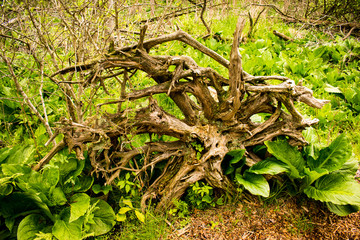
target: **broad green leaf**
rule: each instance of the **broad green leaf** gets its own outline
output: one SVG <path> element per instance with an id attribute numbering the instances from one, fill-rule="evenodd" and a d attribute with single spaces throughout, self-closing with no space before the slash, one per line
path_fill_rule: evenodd
<path id="1" fill-rule="evenodd" d="M 92 187 L 92 189 L 95 194 L 99 194 L 101 192 L 106 195 L 107 194 L 112 190 L 112 186 L 111 185 L 101 186 L 99 185 L 101 184 L 94 184 Z"/>
<path id="2" fill-rule="evenodd" d="M 71 211 L 69 206 L 61 211 L 58 218 L 55 222 L 54 226 L 52 228 L 52 232 L 55 237 L 62 240 L 78 240 L 82 239 L 82 227 L 84 220 L 83 218 L 80 218 L 70 223 L 69 221 L 70 219 Z"/>
<path id="3" fill-rule="evenodd" d="M 60 187 L 54 187 L 56 188 L 51 188 L 49 195 L 49 197 L 50 201 L 53 206 L 61 206 L 65 204 L 66 204 L 67 200 L 65 195 L 63 191 Z"/>
<path id="4" fill-rule="evenodd" d="M 309 159 L 308 163 L 311 169 L 320 168 L 326 169 L 330 172 L 341 169 L 341 168 L 346 161 L 348 161 L 351 156 L 352 152 L 352 148 L 350 143 L 348 139 L 346 138 L 345 134 L 341 134 L 327 147 L 320 151 L 319 158 L 315 160 Z"/>
<path id="5" fill-rule="evenodd" d="M 270 193 L 270 188 L 268 183 L 265 178 L 261 175 L 259 175 L 252 173 L 246 171 L 242 177 L 240 174 L 236 174 L 235 178 L 238 183 L 244 186 L 244 188 L 254 195 L 260 195 L 266 197 L 268 197 Z"/>
<path id="6" fill-rule="evenodd" d="M 59 174 L 59 169 L 56 167 L 50 166 L 44 168 L 42 174 L 42 183 L 46 185 L 46 186 L 50 188 L 51 187 L 55 187 L 57 184 L 59 180 L 60 175 Z"/>
<path id="7" fill-rule="evenodd" d="M 67 158 L 71 158 L 74 159 L 77 163 L 77 169 L 76 167 L 75 171 L 71 172 L 71 176 L 75 177 L 79 176 L 82 172 L 85 166 L 85 160 L 79 160 L 73 155 L 71 155 Z"/>
<path id="8" fill-rule="evenodd" d="M 290 170 L 289 175 L 292 178 L 302 178 L 303 176 L 303 171 L 305 164 L 305 162 L 300 152 L 294 147 L 290 146 L 288 142 L 284 140 L 279 140 L 274 142 L 266 141 L 265 144 L 269 152 L 279 160 L 286 164 L 287 165 L 289 170 Z"/>
<path id="9" fill-rule="evenodd" d="M 137 210 L 135 210 L 135 215 L 137 216 L 138 220 L 144 223 L 145 222 L 145 218 L 144 214 Z"/>
<path id="10" fill-rule="evenodd" d="M 70 217 L 69 222 L 72 222 L 76 220 L 80 217 L 84 215 L 86 215 L 85 214 L 90 206 L 90 198 L 87 194 L 83 193 L 79 193 L 72 196 L 70 202 L 71 200 L 70 207 Z"/>
<path id="11" fill-rule="evenodd" d="M 340 205 L 334 204 L 330 202 L 327 202 L 326 204 L 329 210 L 334 213 L 340 216 L 346 216 L 352 213 L 360 211 L 360 205 L 349 205 L 351 204 L 345 205 Z"/>
<path id="12" fill-rule="evenodd" d="M 81 228 L 82 226 L 81 221 L 77 221 L 70 223 L 63 220 L 56 220 L 52 230 L 53 235 L 58 239 L 65 240 L 81 240 L 82 238 L 82 233 Z"/>
<path id="13" fill-rule="evenodd" d="M 35 147 L 32 145 L 28 145 L 24 144 L 26 145 L 18 145 L 12 148 L 11 152 L 10 152 L 8 157 L 6 160 L 7 163 L 16 164 L 30 164 L 34 163 L 36 159 L 34 158 L 36 151 Z"/>
<path id="14" fill-rule="evenodd" d="M 11 231 L 12 231 L 15 224 L 16 219 L 14 218 L 16 217 L 9 217 L 11 218 L 6 218 L 5 221 L 5 226 Z"/>
<path id="15" fill-rule="evenodd" d="M 76 180 L 76 184 L 74 190 L 74 191 L 81 192 L 85 192 L 89 190 L 93 184 L 94 180 L 94 177 L 92 176 L 79 176 L 76 178 L 80 181 L 79 182 L 78 184 Z"/>
<path id="16" fill-rule="evenodd" d="M 130 208 L 134 208 L 133 207 L 132 203 L 130 199 L 123 199 L 122 203 L 130 207 Z"/>
<path id="17" fill-rule="evenodd" d="M 238 150 L 234 150 L 230 151 L 225 155 L 228 155 L 232 157 L 232 160 L 230 162 L 234 164 L 235 163 L 239 162 L 244 155 L 245 151 L 245 149 L 242 149 Z"/>
<path id="18" fill-rule="evenodd" d="M 340 170 L 334 171 L 334 173 L 341 173 L 345 175 L 355 176 L 356 173 L 359 168 L 359 164 L 358 160 L 354 157 L 350 157 L 342 166 Z"/>
<path id="19" fill-rule="evenodd" d="M 230 151 L 226 154 L 224 158 L 224 162 L 229 161 L 228 166 L 227 168 L 226 166 L 225 173 L 227 175 L 232 173 L 235 171 L 235 167 L 241 168 L 245 163 L 244 152 L 245 154 L 245 149 L 242 149 L 238 150 L 234 150 Z"/>
<path id="20" fill-rule="evenodd" d="M 59 168 L 60 176 L 63 180 L 61 181 L 65 182 L 65 179 L 68 179 L 71 175 L 72 172 L 76 172 L 76 171 L 78 167 L 78 160 L 70 155 L 71 156 L 66 155 L 67 149 L 65 149 L 65 152 L 61 152 L 56 155 L 55 156 L 50 162 L 50 164 L 57 166 Z"/>
<path id="21" fill-rule="evenodd" d="M 309 127 L 305 130 L 303 131 L 303 135 L 305 139 L 309 144 L 309 145 L 304 146 L 304 151 L 308 157 L 311 157 L 315 159 L 318 158 L 319 151 L 319 143 L 320 141 L 315 129 L 311 127 Z"/>
<path id="22" fill-rule="evenodd" d="M 96 208 L 90 213 L 93 215 L 93 219 L 94 223 L 92 223 L 88 222 L 87 226 L 90 228 L 89 233 L 94 233 L 94 236 L 96 236 L 104 234 L 108 232 L 112 229 L 115 224 L 115 214 L 113 210 L 109 204 L 102 200 L 92 198 L 90 202 L 91 205 L 96 204 Z"/>
<path id="23" fill-rule="evenodd" d="M 121 214 L 125 214 L 127 212 L 132 210 L 132 208 L 127 207 L 124 207 L 120 208 L 120 209 L 118 213 Z"/>
<path id="24" fill-rule="evenodd" d="M 126 218 L 126 214 L 118 214 L 120 213 L 116 214 L 116 221 L 122 222 L 126 220 L 127 216 Z"/>
<path id="25" fill-rule="evenodd" d="M 42 212 L 52 220 L 55 220 L 49 209 L 47 205 L 37 196 L 31 193 L 23 193 L 15 192 L 10 195 L 0 198 L 0 214 L 5 218 L 15 218 L 21 215 L 25 212 L 37 210 Z"/>
<path id="26" fill-rule="evenodd" d="M 28 166 L 20 164 L 2 164 L 1 167 L 2 171 L 5 176 L 12 177 L 19 176 L 19 174 L 24 175 L 28 174 L 31 172 L 31 168 Z"/>
<path id="27" fill-rule="evenodd" d="M 36 234 L 38 233 L 47 226 L 45 218 L 43 216 L 36 214 L 32 214 L 27 216 L 20 222 L 20 223 L 18 227 L 17 234 L 17 239 L 20 240 L 31 240 L 36 238 Z"/>
<path id="28" fill-rule="evenodd" d="M 360 205 L 360 184 L 356 180 L 351 177 L 346 177 L 342 174 L 338 173 L 336 174 L 332 174 L 326 175 L 322 177 L 315 182 L 315 186 L 310 186 L 304 189 L 304 193 L 309 197 L 323 202 L 331 202 L 335 204 L 341 205 L 345 205 L 349 204 L 354 205 Z"/>
<path id="29" fill-rule="evenodd" d="M 0 163 L 4 162 L 6 159 L 10 154 L 12 149 L 10 148 L 4 148 L 0 149 Z"/>
<path id="30" fill-rule="evenodd" d="M 319 168 L 312 170 L 311 171 L 308 167 L 304 168 L 304 171 L 306 175 L 304 183 L 304 187 L 305 185 L 306 187 L 310 185 L 315 181 L 321 177 L 327 174 L 329 174 L 329 171 L 325 169 L 321 169 Z"/>
<path id="31" fill-rule="evenodd" d="M 69 181 L 65 184 L 64 185 L 63 189 L 65 193 L 81 192 L 85 192 L 90 189 L 94 181 L 94 178 L 91 176 L 77 176 L 79 177 L 74 177 L 71 182 Z"/>
<path id="32" fill-rule="evenodd" d="M 0 184 L 0 196 L 6 196 L 10 194 L 10 192 L 11 194 L 13 190 L 13 186 L 10 184 Z"/>
<path id="33" fill-rule="evenodd" d="M 342 91 L 337 87 L 335 87 L 329 84 L 324 84 L 327 86 L 323 89 L 327 92 L 332 93 L 337 93 L 342 94 Z"/>
<path id="34" fill-rule="evenodd" d="M 286 164 L 282 162 L 272 158 L 268 158 L 257 163 L 251 167 L 248 171 L 249 172 L 257 174 L 267 174 L 274 175 L 289 171 L 288 170 L 288 168 Z"/>

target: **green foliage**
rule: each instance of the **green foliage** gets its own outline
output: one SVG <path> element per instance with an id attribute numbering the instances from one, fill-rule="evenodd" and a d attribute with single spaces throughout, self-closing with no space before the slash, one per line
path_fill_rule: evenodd
<path id="1" fill-rule="evenodd" d="M 285 139 L 278 140 L 271 142 L 265 142 L 267 149 L 274 157 L 268 158 L 257 163 L 250 168 L 242 172 L 241 170 L 242 166 L 236 169 L 235 181 L 242 186 L 252 194 L 267 197 L 270 195 L 270 188 L 267 181 L 261 174 L 269 174 L 271 175 L 284 174 L 288 177 L 292 186 L 290 191 L 295 190 L 295 194 L 303 192 L 309 197 L 326 203 L 330 211 L 342 216 L 359 210 L 360 206 L 360 185 L 354 178 L 356 172 L 359 166 L 357 161 L 352 156 L 352 148 L 344 133 L 340 135 L 328 146 L 322 148 L 316 144 L 316 138 L 313 131 L 309 130 L 305 135 L 310 143 L 301 153 L 297 148 L 290 146 Z M 232 159 L 241 159 L 244 153 L 240 151 L 231 152 Z"/>
<path id="2" fill-rule="evenodd" d="M 265 142 L 269 152 L 273 154 L 276 158 L 286 164 L 287 169 L 286 173 L 292 181 L 298 180 L 301 187 L 293 186 L 299 191 L 303 191 L 308 197 L 328 203 L 327 205 L 331 211 L 338 213 L 342 211 L 342 215 L 351 211 L 359 208 L 360 204 L 360 184 L 354 178 L 355 173 L 358 168 L 358 163 L 351 158 L 351 146 L 344 134 L 341 134 L 327 147 L 320 149 L 318 157 L 314 158 L 315 155 L 305 155 L 307 161 L 304 159 L 299 151 L 292 147 L 284 140 L 280 140 L 273 142 Z M 266 174 L 266 171 L 261 172 Z"/>
<path id="3" fill-rule="evenodd" d="M 121 199 L 119 205 L 120 203 L 120 209 L 118 213 L 116 215 L 116 220 L 120 222 L 126 221 L 127 219 L 126 213 L 134 213 L 136 217 L 140 222 L 145 223 L 145 215 L 138 209 L 133 207 L 132 201 L 129 199 Z"/>
<path id="4" fill-rule="evenodd" d="M 173 203 L 173 207 L 168 211 L 169 215 L 173 216 L 177 216 L 181 218 L 187 217 L 190 213 L 189 206 L 185 201 L 175 199 L 171 202 Z"/>
<path id="5" fill-rule="evenodd" d="M 136 181 L 134 181 L 134 176 L 137 174 L 130 174 L 129 172 L 119 178 L 119 180 L 116 180 L 116 186 L 121 190 L 124 195 L 127 195 L 131 197 L 132 198 L 138 197 L 140 192 L 141 187 L 139 183 Z"/>
<path id="6" fill-rule="evenodd" d="M 360 130 L 360 88 L 359 67 L 360 43 L 355 39 L 349 38 L 344 41 L 340 37 L 330 40 L 324 34 L 302 31 L 304 37 L 292 43 L 286 43 L 265 30 L 256 32 L 254 40 L 240 46 L 244 70 L 255 75 L 278 75 L 287 76 L 311 88 L 318 97 L 332 101 L 322 109 L 301 109 L 305 114 L 319 119 L 318 129 L 304 133 L 311 144 L 305 147 L 302 152 L 288 145 L 286 141 L 266 142 L 267 149 L 274 157 L 263 160 L 248 169 L 245 165 L 245 149 L 230 151 L 223 161 L 224 173 L 242 187 L 254 194 L 266 197 L 270 194 L 269 185 L 262 174 L 276 175 L 280 174 L 289 180 L 297 192 L 304 192 L 307 196 L 324 202 L 331 211 L 339 215 L 345 215 L 359 210 L 359 188 L 353 178 L 358 166 L 357 160 L 351 156 L 351 142 L 355 147 L 356 153 L 359 157 Z M 66 149 L 57 154 L 41 172 L 32 171 L 29 166 L 46 154 L 49 148 L 45 148 L 44 144 L 48 139 L 45 128 L 22 103 L 22 99 L 16 91 L 8 70 L 4 63 L 0 61 L 0 70 L 2 74 L 0 90 L 0 139 L 7 147 L 0 149 L 0 235 L 6 237 L 16 234 L 19 239 L 49 238 L 76 239 L 103 234 L 111 229 L 114 224 L 115 214 L 106 202 L 91 197 L 94 193 L 112 196 L 116 190 L 120 190 L 120 208 L 115 218 L 130 229 L 124 231 L 125 239 L 157 239 L 162 235 L 167 224 L 162 224 L 160 229 L 156 218 L 149 215 L 144 216 L 135 205 L 141 195 L 142 186 L 135 179 L 135 174 L 125 173 L 121 175 L 115 186 L 103 186 L 103 179 L 94 179 L 87 170 L 88 160 L 79 160 Z M 188 190 L 186 200 L 174 201 L 174 208 L 170 209 L 170 215 L 188 216 L 190 206 L 202 209 L 222 203 L 222 197 L 215 201 L 213 187 L 201 182 L 193 184 Z M 36 104 L 40 105 L 40 96 L 38 92 L 41 77 L 39 73 L 33 70 L 35 63 L 30 54 L 25 51 L 18 51 L 13 60 L 14 69 L 22 86 Z M 221 40 L 214 38 L 203 39 L 199 38 L 200 42 L 227 58 L 231 48 L 231 40 L 238 14 L 230 14 L 220 21 L 214 21 L 212 25 L 213 31 Z M 160 55 L 190 55 L 200 66 L 211 67 L 227 78 L 227 70 L 205 55 L 180 42 L 164 44 L 153 50 Z M 62 116 L 66 116 L 65 100 L 60 93 L 60 86 L 44 80 L 43 97 L 51 127 Z M 173 20 L 183 29 L 193 35 L 205 32 L 202 23 L 191 14 Z M 182 113 L 167 95 L 155 96 L 161 107 L 182 119 Z M 133 79 L 144 79 L 144 81 L 133 81 L 131 87 L 138 89 L 150 86 L 152 79 L 136 73 Z M 71 62 L 74 52 L 65 50 L 61 46 L 55 51 L 62 63 Z M 328 147 L 323 147 L 320 142 L 344 131 L 353 131 L 349 140 L 342 135 L 334 140 Z M 276 22 L 270 26 L 290 35 L 294 29 Z M 199 160 L 205 149 L 200 143 L 191 142 Z M 146 102 L 140 100 L 122 108 L 139 108 L 145 106 Z M 149 140 L 142 136 L 135 140 L 134 147 Z M 259 114 L 254 117 L 254 122 L 263 122 L 267 116 Z M 6 46 L 21 47 L 18 43 L 6 42 Z M 267 19 L 258 23 L 265 29 Z M 50 76 L 53 65 L 44 71 Z M 157 137 L 159 141 L 169 140 L 165 136 Z M 45 64 L 49 62 L 50 56 L 44 55 Z M 83 6 L 84 2 L 72 3 L 77 6 Z M 143 222 L 146 217 L 146 224 L 136 225 L 139 221 Z M 112 93 L 119 89 L 107 88 Z M 12 31 L 12 36 L 17 37 L 17 33 Z M 56 23 L 60 19 L 51 19 Z M 85 102 L 89 99 L 78 99 Z M 327 1 L 333 4 L 337 1 Z M 50 30 L 56 31 L 55 27 Z"/>
<path id="7" fill-rule="evenodd" d="M 236 175 L 235 179 L 237 183 L 243 185 L 246 190 L 255 195 L 259 195 L 264 197 L 268 197 L 270 193 L 270 188 L 268 183 L 265 178 L 261 175 L 260 174 L 256 174 L 246 171 L 243 175 L 237 174 Z"/>
<path id="8" fill-rule="evenodd" d="M 93 178 L 84 175 L 84 168 L 86 160 L 78 160 L 71 154 L 67 154 L 63 151 L 53 158 L 51 163 L 45 166 L 41 172 L 37 172 L 31 169 L 28 165 L 24 164 L 30 162 L 32 151 L 25 151 L 21 152 L 17 146 L 12 149 L 2 149 L 1 154 L 2 163 L 0 169 L 0 220 L 5 222 L 6 229 L 1 229 L 9 234 L 17 230 L 17 237 L 20 239 L 33 239 L 39 234 L 44 234 L 49 237 L 51 235 L 59 239 L 82 239 L 87 236 L 95 236 L 103 234 L 111 230 L 115 223 L 115 213 L 108 203 L 102 200 L 92 198 L 84 192 L 89 190 L 93 183 Z M 22 146 L 21 149 L 28 149 L 30 146 Z M 18 224 L 18 229 L 14 226 Z M 68 208 L 66 202 L 70 205 Z"/>
<path id="9" fill-rule="evenodd" d="M 212 187 L 206 183 L 199 181 L 200 182 L 196 182 L 189 187 L 186 194 L 185 201 L 189 206 L 190 207 L 202 210 L 210 207 L 214 207 L 217 205 L 223 205 L 223 197 L 215 198 L 214 195 L 213 187 Z M 176 202 L 175 203 L 175 209 L 171 211 L 171 213 L 178 212 L 180 217 L 181 216 L 185 216 L 188 212 L 188 207 L 180 200 Z M 177 209 L 179 210 L 174 210 Z"/>

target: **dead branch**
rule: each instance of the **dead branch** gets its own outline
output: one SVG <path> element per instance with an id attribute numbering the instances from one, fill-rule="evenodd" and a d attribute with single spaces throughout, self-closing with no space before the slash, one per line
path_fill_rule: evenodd
<path id="1" fill-rule="evenodd" d="M 211 30 L 210 28 L 204 19 L 204 16 L 203 16 L 206 9 L 207 0 L 204 0 L 202 6 L 201 15 L 200 13 L 200 18 L 202 22 L 206 28 L 209 36 L 210 34 L 211 36 Z"/>
<path id="2" fill-rule="evenodd" d="M 173 198 L 180 198 L 189 186 L 199 180 L 204 180 L 214 187 L 234 193 L 235 187 L 221 169 L 221 164 L 228 150 L 246 148 L 249 166 L 258 160 L 251 151 L 252 147 L 273 139 L 278 136 L 288 136 L 292 145 L 303 145 L 307 143 L 302 135 L 302 130 L 311 125 L 316 124 L 317 120 L 305 119 L 295 107 L 294 102 L 300 101 L 312 107 L 321 108 L 327 101 L 314 99 L 311 90 L 283 76 L 253 76 L 242 70 L 241 57 L 238 47 L 245 20 L 239 17 L 235 33 L 229 61 L 210 49 L 202 45 L 188 34 L 180 31 L 145 41 L 145 26 L 140 32 L 140 37 L 137 44 L 116 49 L 110 54 L 76 65 L 57 70 L 52 76 L 68 74 L 70 82 L 74 72 L 80 72 L 87 76 L 82 87 L 89 88 L 92 93 L 88 100 L 88 104 L 82 112 L 89 112 L 89 106 L 96 108 L 96 113 L 89 114 L 83 123 L 72 119 L 62 119 L 59 130 L 64 134 L 64 142 L 67 147 L 74 150 L 79 158 L 83 158 L 83 151 L 88 151 L 94 174 L 103 176 L 108 185 L 126 171 L 135 172 L 139 180 L 148 187 L 140 202 L 144 208 L 150 198 L 158 202 L 157 209 L 161 210 L 170 206 Z M 150 54 L 151 48 L 170 41 L 180 41 L 207 55 L 229 70 L 229 79 L 225 78 L 213 69 L 199 66 L 190 56 L 155 56 Z M 112 76 L 118 80 L 116 98 L 94 103 L 100 86 L 105 86 L 105 81 L 109 81 Z M 133 75 L 129 76 L 128 72 L 142 71 L 153 81 L 149 85 L 139 88 L 130 87 Z M 176 109 L 180 113 L 176 116 L 170 113 L 169 109 L 163 107 L 163 103 L 156 100 L 157 94 L 172 100 Z M 156 140 L 150 137 L 144 145 L 135 147 L 131 145 L 132 140 L 130 136 L 146 135 L 155 136 Z M 251 122 L 252 116 L 259 113 L 266 113 L 270 115 L 269 119 L 262 123 Z M 160 163 L 165 165 L 155 179 L 150 182 L 149 177 Z M 105 105 L 109 108 L 112 104 L 118 104 L 115 113 L 101 112 Z M 167 142 L 159 139 L 163 136 L 170 137 L 175 140 Z M 278 85 L 269 84 L 267 80 L 280 80 Z M 137 102 L 141 102 L 140 106 L 126 107 Z M 123 73 L 123 80 L 118 79 L 117 73 Z M 104 88 L 103 95 L 111 96 Z M 103 70 L 109 74 L 102 77 Z M 135 101 L 138 99 L 146 99 L 149 101 Z"/>
<path id="3" fill-rule="evenodd" d="M 275 30 L 273 30 L 273 34 L 286 41 L 294 41 L 291 37 L 287 36 L 286 35 Z"/>

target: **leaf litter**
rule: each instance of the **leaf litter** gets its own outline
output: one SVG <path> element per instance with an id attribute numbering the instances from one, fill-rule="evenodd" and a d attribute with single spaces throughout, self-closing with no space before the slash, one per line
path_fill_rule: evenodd
<path id="1" fill-rule="evenodd" d="M 258 197 L 247 195 L 245 200 L 240 203 L 209 209 L 203 211 L 195 210 L 189 222 L 186 226 L 172 232 L 166 239 L 202 239 L 206 240 L 264 239 L 296 239 L 300 240 L 305 239 L 360 239 L 360 212 L 354 213 L 344 217 L 338 216 L 328 211 L 325 205 L 320 202 L 314 201 L 304 196 L 292 197 L 282 197 L 274 200 L 270 204 L 268 200 L 260 200 Z"/>

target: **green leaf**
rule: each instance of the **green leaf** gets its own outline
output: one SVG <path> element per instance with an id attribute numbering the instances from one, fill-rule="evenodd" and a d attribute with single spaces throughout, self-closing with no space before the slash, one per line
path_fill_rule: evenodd
<path id="1" fill-rule="evenodd" d="M 28 166 L 20 164 L 2 164 L 1 167 L 2 171 L 4 175 L 10 177 L 14 177 L 29 174 L 31 173 L 31 168 Z"/>
<path id="2" fill-rule="evenodd" d="M 244 156 L 245 150 L 246 149 L 241 149 L 239 150 L 234 150 L 230 151 L 225 155 L 228 155 L 232 157 L 231 161 L 229 162 L 233 164 L 234 164 L 239 162 L 242 158 Z"/>
<path id="3" fill-rule="evenodd" d="M 37 196 L 31 193 L 15 192 L 10 195 L 0 198 L 0 214 L 5 218 L 15 218 L 21 215 L 25 212 L 36 210 L 43 212 L 47 216 L 54 221 L 54 218 L 49 209 L 47 205 Z"/>
<path id="4" fill-rule="evenodd" d="M 346 138 L 345 134 L 341 134 L 327 147 L 320 151 L 319 158 L 315 160 L 309 159 L 308 163 L 311 169 L 320 168 L 326 169 L 330 172 L 341 169 L 341 168 L 346 161 L 348 161 L 351 156 L 352 152 L 352 148 L 350 143 L 348 139 Z"/>
<path id="5" fill-rule="evenodd" d="M 67 200 L 65 195 L 61 187 L 55 187 L 50 190 L 49 197 L 50 201 L 52 206 L 61 206 L 65 204 L 66 204 Z"/>
<path id="6" fill-rule="evenodd" d="M 70 183 L 70 181 L 65 184 L 64 185 L 63 189 L 65 193 L 81 192 L 85 192 L 90 189 L 94 181 L 94 178 L 91 176 L 77 176 L 79 177 L 74 177 Z"/>
<path id="7" fill-rule="evenodd" d="M 17 239 L 20 240 L 31 240 L 36 238 L 36 234 L 40 232 L 42 230 L 47 227 L 46 221 L 44 217 L 40 215 L 36 214 L 32 214 L 27 216 L 20 222 L 20 223 L 18 227 L 17 234 Z"/>
<path id="8" fill-rule="evenodd" d="M 120 209 L 118 213 L 120 214 L 124 214 L 127 213 L 127 212 L 132 210 L 132 208 L 127 207 L 124 207 L 120 208 Z"/>
<path id="9" fill-rule="evenodd" d="M 28 145 L 24 144 L 26 145 L 18 145 L 12 148 L 11 152 L 10 152 L 8 157 L 6 160 L 7 163 L 18 164 L 30 164 L 34 163 L 36 159 L 34 158 L 36 151 L 35 147 L 32 145 Z"/>
<path id="10" fill-rule="evenodd" d="M 133 207 L 132 203 L 130 199 L 123 199 L 122 203 L 130 207 L 130 208 L 134 208 Z"/>
<path id="11" fill-rule="evenodd" d="M 96 236 L 104 234 L 108 232 L 112 229 L 115 224 L 115 214 L 113 210 L 109 204 L 102 200 L 96 199 L 97 198 L 92 198 L 90 202 L 91 205 L 96 204 L 96 208 L 90 213 L 93 215 L 93 223 L 89 222 L 87 223 L 87 227 L 89 227 L 89 233 L 94 233 L 94 236 Z"/>
<path id="12" fill-rule="evenodd" d="M 0 163 L 4 162 L 9 155 L 10 155 L 12 148 L 3 148 L 1 149 L 0 150 Z"/>
<path id="13" fill-rule="evenodd" d="M 0 196 L 6 196 L 12 193 L 13 189 L 13 186 L 10 184 L 1 184 L 0 187 Z"/>
<path id="14" fill-rule="evenodd" d="M 359 168 L 359 164 L 358 160 L 354 157 L 350 157 L 342 166 L 341 169 L 338 170 L 333 172 L 334 173 L 341 173 L 345 175 L 355 176 L 356 173 Z"/>
<path id="15" fill-rule="evenodd" d="M 309 145 L 304 146 L 304 151 L 308 157 L 317 158 L 319 153 L 319 143 L 320 141 L 315 129 L 311 127 L 309 127 L 305 130 L 303 131 L 303 135 L 305 139 L 309 144 Z"/>
<path id="16" fill-rule="evenodd" d="M 120 213 L 116 214 L 116 221 L 122 222 L 126 220 L 127 216 L 126 218 L 126 214 L 118 214 Z"/>
<path id="17" fill-rule="evenodd" d="M 135 215 L 137 216 L 138 220 L 144 223 L 145 223 L 145 218 L 144 214 L 137 210 L 135 210 Z"/>
<path id="18" fill-rule="evenodd" d="M 335 87 L 329 84 L 325 84 L 326 86 L 324 89 L 325 91 L 331 93 L 335 93 L 342 94 L 342 91 L 337 87 Z"/>
<path id="19" fill-rule="evenodd" d="M 130 185 L 126 185 L 125 188 L 126 193 L 128 193 L 131 189 Z"/>
<path id="20" fill-rule="evenodd" d="M 288 172 L 288 168 L 286 164 L 282 162 L 272 158 L 268 158 L 257 163 L 251 167 L 248 171 L 249 172 L 257 174 L 267 174 L 274 175 L 279 174 L 284 172 Z"/>
<path id="21" fill-rule="evenodd" d="M 52 232 L 54 236 L 58 239 L 65 240 L 81 240 L 82 238 L 82 231 L 81 226 L 82 228 L 82 222 L 78 220 L 70 223 L 66 221 L 58 219 L 55 223 L 52 229 Z"/>
<path id="22" fill-rule="evenodd" d="M 99 194 L 101 192 L 105 195 L 109 193 L 109 191 L 112 191 L 112 187 L 111 185 L 101 186 L 99 185 L 101 184 L 94 184 L 92 187 L 92 189 L 95 194 Z"/>
<path id="23" fill-rule="evenodd" d="M 322 177 L 315 182 L 315 186 L 310 186 L 304 189 L 304 193 L 309 197 L 323 202 L 331 202 L 335 204 L 341 205 L 345 205 L 349 204 L 354 205 L 360 205 L 360 184 L 356 180 L 351 177 L 347 177 L 340 173 L 332 174 L 326 175 Z"/>
<path id="24" fill-rule="evenodd" d="M 351 204 L 345 205 L 340 205 L 334 204 L 330 202 L 327 202 L 326 204 L 329 210 L 334 213 L 340 216 L 346 216 L 352 213 L 360 211 L 360 205 L 349 205 Z"/>
<path id="25" fill-rule="evenodd" d="M 229 167 L 225 167 L 225 174 L 228 175 L 234 172 L 236 167 L 239 168 L 241 168 L 245 163 L 245 156 L 244 158 L 245 149 L 242 149 L 238 150 L 234 150 L 230 151 L 226 154 L 224 158 L 224 162 L 229 161 L 228 166 Z"/>
<path id="26" fill-rule="evenodd" d="M 283 140 L 279 140 L 274 142 L 266 141 L 265 144 L 269 152 L 279 160 L 286 164 L 287 165 L 289 170 L 290 170 L 289 175 L 292 178 L 302 178 L 303 176 L 303 171 L 305 164 L 305 162 L 301 154 L 296 148 L 289 145 L 287 141 Z"/>
<path id="27" fill-rule="evenodd" d="M 270 193 L 270 188 L 268 183 L 265 178 L 261 175 L 259 175 L 245 171 L 244 175 L 242 177 L 240 174 L 236 174 L 235 178 L 238 183 L 244 186 L 244 188 L 254 195 L 260 195 L 266 197 L 268 197 Z"/>
<path id="28" fill-rule="evenodd" d="M 90 198 L 87 194 L 83 193 L 79 193 L 72 196 L 70 202 L 71 200 L 70 207 L 70 217 L 69 221 L 70 223 L 76 220 L 80 217 L 84 215 L 86 215 L 85 214 L 90 206 Z"/>
<path id="29" fill-rule="evenodd" d="M 306 187 L 310 185 L 315 181 L 321 177 L 327 174 L 329 174 L 329 171 L 325 169 L 321 169 L 319 168 L 312 170 L 308 169 L 310 168 L 305 168 L 304 171 L 306 175 L 304 183 L 304 187 L 305 185 Z"/>
<path id="30" fill-rule="evenodd" d="M 60 175 L 59 173 L 59 169 L 56 167 L 51 166 L 44 168 L 42 174 L 42 183 L 48 187 L 48 188 L 56 186 L 59 180 Z"/>

